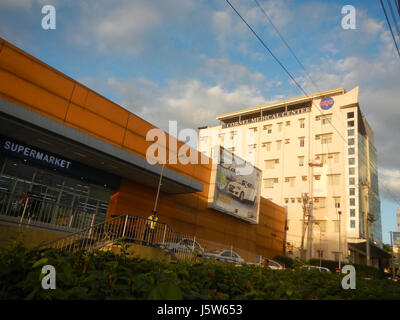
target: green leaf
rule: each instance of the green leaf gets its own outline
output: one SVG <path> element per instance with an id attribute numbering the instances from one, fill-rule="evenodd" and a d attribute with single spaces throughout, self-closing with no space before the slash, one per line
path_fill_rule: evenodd
<path id="1" fill-rule="evenodd" d="M 181 300 L 182 298 L 182 292 L 180 288 L 175 284 L 171 282 L 165 282 L 161 283 L 150 292 L 148 297 L 146 298 L 149 300 Z"/>
<path id="2" fill-rule="evenodd" d="M 32 268 L 36 268 L 37 267 L 46 265 L 48 261 L 48 258 L 43 258 L 35 262 L 32 266 Z"/>

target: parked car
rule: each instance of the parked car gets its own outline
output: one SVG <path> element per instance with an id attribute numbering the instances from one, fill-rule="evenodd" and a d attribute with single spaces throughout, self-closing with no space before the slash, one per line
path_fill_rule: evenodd
<path id="1" fill-rule="evenodd" d="M 266 258 L 264 260 L 264 266 L 265 266 L 271 269 L 276 270 L 283 270 L 284 268 L 281 264 L 274 260 L 273 260 Z"/>
<path id="2" fill-rule="evenodd" d="M 318 271 L 324 273 L 331 273 L 331 272 L 328 268 L 324 267 L 315 266 L 309 265 L 305 265 L 301 267 L 301 269 L 312 270 Z"/>
<path id="3" fill-rule="evenodd" d="M 180 253 L 189 254 L 193 252 L 195 252 L 197 256 L 203 256 L 204 252 L 204 250 L 199 243 L 188 238 L 184 238 L 177 242 L 175 242 L 157 243 L 157 246 L 169 252 Z"/>
<path id="4" fill-rule="evenodd" d="M 254 203 L 256 200 L 256 190 L 252 184 L 247 182 L 243 179 L 241 183 L 240 183 L 233 181 L 228 184 L 227 189 L 228 192 L 238 198 L 242 202 L 246 200 Z"/>
<path id="5" fill-rule="evenodd" d="M 400 282 L 400 275 L 395 275 L 394 277 L 391 275 L 387 277 L 387 279 L 392 281 L 395 282 Z"/>
<path id="6" fill-rule="evenodd" d="M 274 270 L 284 270 L 285 268 L 279 263 L 277 261 L 266 258 L 262 258 L 257 262 L 251 262 L 246 264 L 250 265 L 254 265 L 263 267 L 267 267 Z"/>
<path id="7" fill-rule="evenodd" d="M 213 258 L 217 260 L 217 261 L 228 262 L 238 264 L 242 264 L 245 262 L 244 259 L 239 256 L 236 252 L 229 250 L 217 250 L 213 252 L 208 252 L 204 253 L 203 257 L 207 259 Z"/>

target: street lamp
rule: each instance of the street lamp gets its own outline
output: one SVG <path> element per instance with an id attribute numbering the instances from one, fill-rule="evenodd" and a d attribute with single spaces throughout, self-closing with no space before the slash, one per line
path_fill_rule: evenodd
<path id="1" fill-rule="evenodd" d="M 160 189 L 162 184 L 163 170 L 164 172 L 165 163 L 163 163 L 160 175 L 157 191 L 154 207 L 153 212 L 153 214 L 156 214 L 157 212 L 157 206 L 159 197 Z M 180 154 L 182 155 L 177 155 L 177 158 L 181 158 L 185 156 L 185 154 Z"/>

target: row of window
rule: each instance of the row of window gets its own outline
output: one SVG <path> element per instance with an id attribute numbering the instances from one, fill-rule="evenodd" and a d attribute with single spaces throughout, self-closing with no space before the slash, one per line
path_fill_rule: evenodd
<path id="1" fill-rule="evenodd" d="M 269 134 L 273 133 L 272 132 L 272 124 L 268 124 L 263 126 L 263 130 L 264 130 Z M 282 132 L 284 122 L 280 122 L 276 124 L 278 133 L 279 132 Z M 301 118 L 303 119 L 299 119 L 299 128 L 305 128 L 305 118 Z M 291 121 L 285 121 L 285 126 L 289 126 L 291 125 Z M 253 128 L 249 128 L 252 130 L 257 131 L 257 128 L 255 127 Z"/>
<path id="2" fill-rule="evenodd" d="M 314 200 L 314 209 L 326 208 L 327 206 L 327 198 L 323 197 L 315 197 Z M 296 199 L 297 201 L 297 203 L 302 203 L 302 198 L 298 197 L 299 198 L 284 198 L 284 201 L 286 204 L 291 203 L 296 203 Z M 341 202 L 340 197 L 333 197 L 334 203 L 333 203 L 335 208 L 340 208 L 340 204 Z"/>
<path id="3" fill-rule="evenodd" d="M 331 186 L 340 185 L 341 178 L 341 174 L 328 174 L 330 175 L 326 175 L 327 179 L 327 184 Z M 268 178 L 264 179 L 264 188 L 274 188 L 274 184 L 280 183 L 279 182 L 279 178 Z M 289 183 L 289 187 L 294 187 L 295 183 L 296 177 L 285 177 L 284 183 Z M 266 161 L 267 169 L 271 168 L 277 163 L 279 163 L 279 159 L 274 159 L 276 160 L 270 160 Z M 319 181 L 321 180 L 321 175 L 314 175 L 314 180 Z M 303 176 L 301 177 L 302 181 L 306 181 L 308 180 L 307 176 Z"/>
<path id="4" fill-rule="evenodd" d="M 349 185 L 350 183 L 349 192 L 349 196 L 356 196 L 355 191 L 357 190 L 353 187 L 355 184 L 355 157 L 350 157 L 349 160 Z M 348 146 L 352 146 L 355 145 L 355 139 L 354 137 L 355 133 L 355 129 L 348 129 Z M 350 212 L 350 217 L 355 217 L 355 209 L 356 201 L 355 197 L 349 198 Z M 348 147 L 348 155 L 355 155 L 355 147 Z M 351 128 L 355 126 L 354 120 L 349 120 L 346 127 Z M 356 227 L 356 223 L 354 219 L 350 219 L 350 228 L 353 229 Z M 354 112 L 347 112 L 347 119 L 354 119 Z"/>

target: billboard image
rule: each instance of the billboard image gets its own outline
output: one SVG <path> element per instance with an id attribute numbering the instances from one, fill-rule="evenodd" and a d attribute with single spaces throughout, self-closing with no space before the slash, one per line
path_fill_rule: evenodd
<path id="1" fill-rule="evenodd" d="M 230 152 L 222 147 L 220 147 L 219 154 L 219 161 L 217 167 L 214 196 L 211 206 L 214 209 L 234 216 L 252 223 L 258 223 L 259 208 L 261 185 L 262 174 L 261 170 L 255 167 L 248 162 Z"/>

